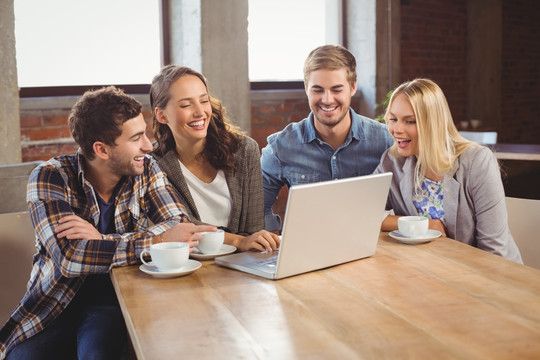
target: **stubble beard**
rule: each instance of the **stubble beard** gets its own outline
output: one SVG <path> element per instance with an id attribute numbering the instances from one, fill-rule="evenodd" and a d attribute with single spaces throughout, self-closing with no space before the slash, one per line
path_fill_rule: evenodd
<path id="1" fill-rule="evenodd" d="M 112 172 L 120 176 L 137 176 L 141 174 L 141 171 L 137 171 L 137 170 L 131 160 L 127 161 L 122 159 L 117 156 L 113 156 L 110 163 L 109 167 Z"/>
<path id="2" fill-rule="evenodd" d="M 329 128 L 333 128 L 340 124 L 346 117 L 348 114 L 349 110 L 347 107 L 347 111 L 344 112 L 339 115 L 338 115 L 337 119 L 333 120 L 333 118 L 327 118 L 325 119 L 324 117 L 320 118 L 317 114 L 318 113 L 314 113 L 314 116 L 317 122 L 324 126 Z M 319 112 L 323 112 L 323 110 L 319 109 Z"/>

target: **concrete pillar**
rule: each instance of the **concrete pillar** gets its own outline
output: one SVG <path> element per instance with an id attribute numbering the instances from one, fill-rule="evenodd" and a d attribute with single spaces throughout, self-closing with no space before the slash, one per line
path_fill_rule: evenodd
<path id="1" fill-rule="evenodd" d="M 248 0 L 170 0 L 171 46 L 171 63 L 189 66 L 201 72 L 207 77 L 211 93 L 221 99 L 226 107 L 231 121 L 250 134 L 250 88 L 248 66 L 248 35 L 247 30 Z"/>
<path id="2" fill-rule="evenodd" d="M 251 116 L 250 105 L 250 90 L 248 56 L 248 0 L 204 0 L 202 4 L 202 65 L 203 71 L 209 80 L 212 92 L 223 101 L 227 108 L 231 120 L 246 132 L 250 133 Z"/>
<path id="3" fill-rule="evenodd" d="M 360 114 L 366 116 L 373 118 L 375 115 L 376 91 L 376 72 L 377 68 L 376 63 L 376 11 L 375 0 L 348 0 L 346 1 L 347 43 L 344 45 L 352 52 L 356 59 L 357 63 L 357 89 L 362 93 L 360 109 Z"/>
<path id="4" fill-rule="evenodd" d="M 346 27 L 347 48 L 355 55 L 357 62 L 358 88 L 362 95 L 360 114 L 373 118 L 384 109 L 376 109 L 376 104 L 382 102 L 385 98 L 387 93 L 398 85 L 400 81 L 400 0 L 346 0 Z"/>
<path id="5" fill-rule="evenodd" d="M 169 4 L 170 20 L 169 18 L 170 27 L 169 31 L 170 35 L 170 45 L 171 63 L 178 65 L 187 66 L 202 72 L 201 33 L 201 4 L 200 0 L 190 0 L 186 1 L 178 0 L 170 0 Z"/>
<path id="6" fill-rule="evenodd" d="M 19 92 L 18 91 L 15 40 L 14 5 L 13 0 L 0 0 L 0 69 L 2 69 L 2 76 L 0 76 L 0 164 L 4 164 L 17 163 L 22 161 L 20 141 Z"/>

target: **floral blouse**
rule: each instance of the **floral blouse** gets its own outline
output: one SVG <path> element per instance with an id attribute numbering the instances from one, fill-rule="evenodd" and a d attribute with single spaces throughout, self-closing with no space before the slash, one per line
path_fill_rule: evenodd
<path id="1" fill-rule="evenodd" d="M 443 195 L 443 181 L 434 181 L 424 178 L 422 182 L 420 190 L 413 194 L 413 203 L 418 211 L 418 215 L 433 219 L 439 219 L 444 222 Z"/>

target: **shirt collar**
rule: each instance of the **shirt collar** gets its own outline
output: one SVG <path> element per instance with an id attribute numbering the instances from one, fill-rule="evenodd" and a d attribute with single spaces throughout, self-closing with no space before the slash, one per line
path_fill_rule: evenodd
<path id="1" fill-rule="evenodd" d="M 80 148 L 79 148 L 76 154 L 77 159 L 78 175 L 78 179 L 80 184 L 83 184 L 83 187 L 88 187 L 88 188 L 93 190 L 93 185 L 85 178 L 84 173 L 84 165 L 86 161 L 84 156 L 82 154 Z M 124 176 L 123 175 L 116 186 L 117 189 L 120 189 L 124 183 L 129 183 L 133 182 L 133 177 Z"/>
<path id="2" fill-rule="evenodd" d="M 79 183 L 83 184 L 84 182 L 85 177 L 84 176 L 84 161 L 85 163 L 84 157 L 81 152 L 81 151 L 80 147 L 77 151 L 76 156 L 77 160 L 78 174 Z"/>
<path id="3" fill-rule="evenodd" d="M 361 124 L 356 117 L 358 115 L 349 107 L 349 111 L 351 119 L 351 126 L 346 139 L 343 145 L 348 145 L 353 139 L 360 140 L 364 137 Z M 314 115 L 312 111 L 308 117 L 303 138 L 305 144 L 313 141 L 318 140 L 323 141 L 318 138 L 314 125 Z"/>

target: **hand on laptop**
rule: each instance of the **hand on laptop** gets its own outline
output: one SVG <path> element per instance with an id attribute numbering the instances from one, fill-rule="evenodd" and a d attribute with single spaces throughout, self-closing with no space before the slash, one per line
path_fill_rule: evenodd
<path id="1" fill-rule="evenodd" d="M 241 251 L 253 250 L 265 252 L 265 251 L 270 252 L 278 249 L 280 244 L 280 237 L 273 233 L 269 232 L 265 230 L 261 230 L 251 235 L 241 238 L 237 239 L 235 246 Z"/>

